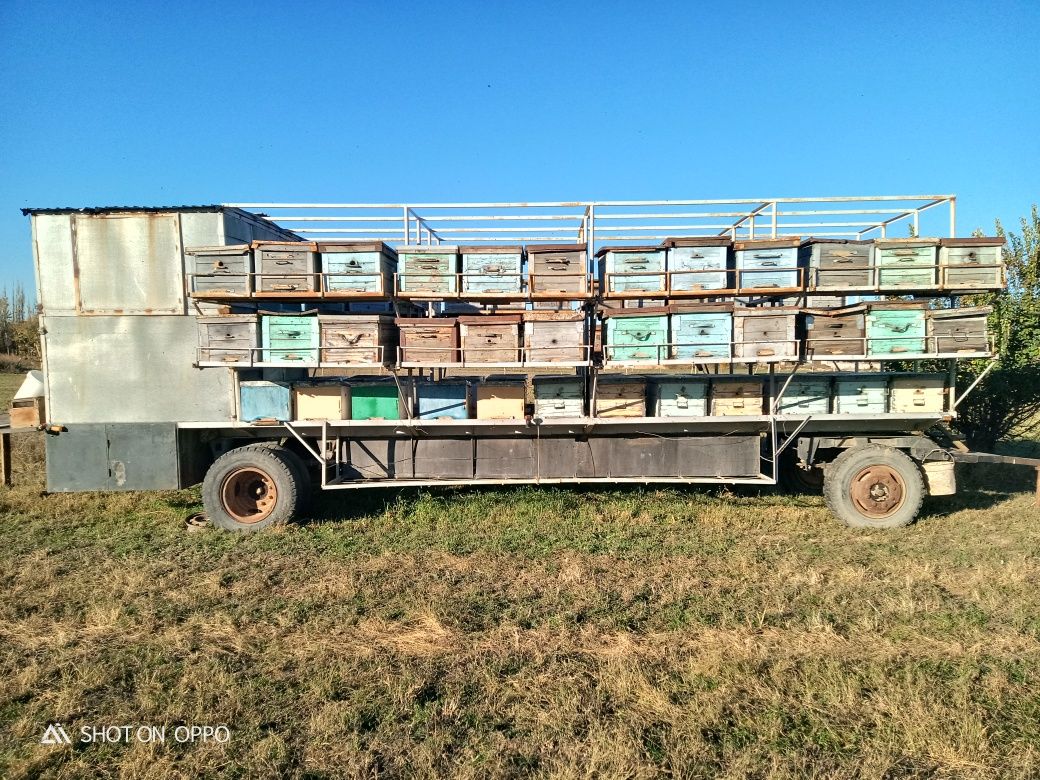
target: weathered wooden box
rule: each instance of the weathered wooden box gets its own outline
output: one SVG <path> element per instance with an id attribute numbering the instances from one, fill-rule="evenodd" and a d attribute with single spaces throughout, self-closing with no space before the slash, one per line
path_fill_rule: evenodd
<path id="1" fill-rule="evenodd" d="M 786 376 L 777 376 L 775 382 L 775 391 L 779 396 L 774 402 L 777 414 L 786 415 L 811 415 L 830 414 L 832 397 L 831 377 L 811 375 L 802 377 L 796 376 L 787 381 Z"/>
<path id="2" fill-rule="evenodd" d="M 388 295 L 393 291 L 393 276 L 397 269 L 397 254 L 392 248 L 381 242 L 320 242 L 316 245 L 320 256 L 325 292 L 346 295 L 353 293 Z"/>
<path id="3" fill-rule="evenodd" d="M 763 404 L 764 400 L 763 383 L 761 379 L 748 378 L 750 379 L 716 379 L 711 382 L 711 416 L 728 416 L 759 415 L 763 414 Z"/>
<path id="4" fill-rule="evenodd" d="M 567 310 L 556 311 L 540 310 L 523 313 L 523 330 L 524 362 L 529 363 L 587 363 L 590 358 L 587 334 L 587 318 L 583 312 Z"/>
<path id="5" fill-rule="evenodd" d="M 556 418 L 575 418 L 584 416 L 585 378 L 576 376 L 560 377 L 533 376 L 534 416 L 545 419 Z"/>
<path id="6" fill-rule="evenodd" d="M 241 421 L 254 422 L 259 420 L 288 421 L 293 419 L 291 387 L 289 383 L 260 380 L 239 382 L 240 393 L 239 416 Z"/>
<path id="7" fill-rule="evenodd" d="M 729 237 L 698 237 L 694 238 L 668 238 L 662 244 L 667 250 L 666 266 L 669 290 L 674 291 L 688 291 L 729 289 L 735 286 L 730 273 L 730 257 L 732 241 Z"/>
<path id="8" fill-rule="evenodd" d="M 694 361 L 698 359 L 730 358 L 732 353 L 733 329 L 733 305 L 727 304 L 707 304 L 696 307 L 689 307 L 682 305 L 673 305 L 670 317 L 670 358 Z"/>
<path id="9" fill-rule="evenodd" d="M 744 289 L 796 288 L 800 287 L 800 277 L 798 261 L 798 249 L 801 242 L 800 237 L 734 242 L 735 257 L 739 288 Z"/>
<path id="10" fill-rule="evenodd" d="M 249 244 L 187 248 L 184 253 L 190 258 L 189 267 L 192 274 L 191 295 L 198 297 L 249 297 L 252 291 L 252 254 Z"/>
<path id="11" fill-rule="evenodd" d="M 639 309 L 602 311 L 605 322 L 604 360 L 618 362 L 629 361 L 658 363 L 669 355 L 668 345 L 669 333 L 667 309 L 661 308 Z"/>
<path id="12" fill-rule="evenodd" d="M 645 417 L 647 408 L 646 400 L 647 382 L 643 377 L 621 377 L 601 376 L 595 384 L 595 393 L 592 416 L 605 418 L 624 417 Z"/>
<path id="13" fill-rule="evenodd" d="M 650 380 L 649 389 L 652 417 L 687 417 L 708 415 L 708 399 L 709 381 L 707 377 L 663 377 Z"/>
<path id="14" fill-rule="evenodd" d="M 861 306 L 832 310 L 816 309 L 808 310 L 805 314 L 806 338 L 805 343 L 806 357 L 810 360 L 824 360 L 835 356 L 866 355 L 865 328 L 865 308 Z"/>
<path id="15" fill-rule="evenodd" d="M 43 396 L 30 398 L 12 399 L 9 409 L 9 428 L 16 429 L 37 428 L 46 423 L 46 407 L 45 400 Z"/>
<path id="16" fill-rule="evenodd" d="M 424 296 L 441 295 L 453 295 L 459 291 L 458 283 L 458 247 L 450 245 L 416 246 L 398 247 L 398 274 L 397 291 L 402 294 L 416 294 Z"/>
<path id="17" fill-rule="evenodd" d="M 883 289 L 913 288 L 920 289 L 927 289 L 935 287 L 937 283 L 937 263 L 938 239 L 925 238 L 889 239 L 875 240 L 875 260 L 877 268 L 879 286 Z"/>
<path id="18" fill-rule="evenodd" d="M 321 363 L 329 365 L 386 365 L 396 362 L 397 332 L 393 317 L 388 315 L 330 315 L 318 314 L 321 356 Z"/>
<path id="19" fill-rule="evenodd" d="M 894 354 L 922 354 L 926 352 L 926 302 L 912 302 L 878 303 L 868 304 L 866 319 L 866 335 L 869 355 Z"/>
<path id="20" fill-rule="evenodd" d="M 271 295 L 286 294 L 304 294 L 318 290 L 318 257 L 316 244 L 312 242 L 277 242 L 257 241 L 252 244 L 256 277 L 256 289 L 258 293 Z"/>
<path id="21" fill-rule="evenodd" d="M 526 382 L 519 378 L 498 378 L 492 377 L 476 383 L 474 389 L 476 412 L 477 419 L 523 419 L 525 415 L 526 391 Z"/>
<path id="22" fill-rule="evenodd" d="M 255 350 L 258 346 L 258 321 L 256 315 L 233 315 L 229 316 L 197 317 L 199 341 L 199 364 L 242 365 L 248 366 L 260 358 Z"/>
<path id="23" fill-rule="evenodd" d="M 797 330 L 797 310 L 783 307 L 767 307 L 765 308 L 735 308 L 734 313 L 734 357 L 740 359 L 797 359 L 799 352 L 799 346 Z"/>
<path id="24" fill-rule="evenodd" d="M 490 364 L 509 364 L 520 363 L 520 333 L 522 314 L 492 314 L 490 315 L 462 316 L 458 317 L 463 358 L 465 365 Z"/>
<path id="25" fill-rule="evenodd" d="M 419 419 L 469 419 L 469 382 L 464 380 L 419 381 L 415 386 Z"/>
<path id="26" fill-rule="evenodd" d="M 890 413 L 941 413 L 945 410 L 946 388 L 946 378 L 940 375 L 925 376 L 913 375 L 909 376 L 892 376 L 890 387 L 889 408 Z"/>
<path id="27" fill-rule="evenodd" d="M 808 288 L 817 290 L 840 289 L 852 290 L 870 288 L 874 285 L 873 241 L 859 241 L 836 239 L 814 239 L 806 240 L 799 248 L 799 262 L 802 267 L 808 269 Z"/>
<path id="28" fill-rule="evenodd" d="M 834 384 L 834 412 L 841 414 L 883 414 L 887 412 L 888 389 L 888 378 L 884 376 L 866 376 L 862 376 L 836 378 Z"/>
<path id="29" fill-rule="evenodd" d="M 927 312 L 929 343 L 929 348 L 941 354 L 972 353 L 986 353 L 990 350 L 987 327 L 988 316 L 992 313 L 992 307 L 968 307 L 949 309 L 934 309 Z"/>
<path id="30" fill-rule="evenodd" d="M 541 245 L 528 245 L 526 249 L 531 293 L 541 295 L 559 294 L 573 296 L 583 296 L 589 293 L 589 279 L 587 249 L 587 244 L 545 244 Z"/>
<path id="31" fill-rule="evenodd" d="M 316 364 L 319 359 L 319 344 L 318 317 L 310 315 L 261 315 L 261 353 L 263 362 L 289 365 Z"/>
<path id="32" fill-rule="evenodd" d="M 645 292 L 649 293 L 664 292 L 666 285 L 666 250 L 657 246 L 607 246 L 599 250 L 596 255 L 599 265 L 602 288 L 607 294 L 616 293 Z"/>
<path id="33" fill-rule="evenodd" d="M 460 362 L 457 318 L 447 318 L 397 318 L 395 322 L 399 330 L 401 365 L 405 366 L 420 367 L 432 364 L 448 364 Z"/>
<path id="34" fill-rule="evenodd" d="M 350 409 L 350 394 L 349 387 L 339 382 L 315 382 L 311 383 L 294 383 L 293 388 L 293 399 L 295 410 L 295 420 L 331 420 L 335 421 L 349 419 Z"/>
<path id="35" fill-rule="evenodd" d="M 944 287 L 951 289 L 992 290 L 1000 290 L 1004 287 L 1003 260 L 1003 249 L 1005 242 L 1004 237 L 972 237 L 970 238 L 945 238 L 940 240 L 939 263 Z"/>
<path id="36" fill-rule="evenodd" d="M 463 291 L 469 293 L 497 294 L 520 293 L 523 287 L 522 265 L 523 261 L 523 248 L 519 246 L 460 246 L 459 251 L 461 257 L 463 280 Z"/>

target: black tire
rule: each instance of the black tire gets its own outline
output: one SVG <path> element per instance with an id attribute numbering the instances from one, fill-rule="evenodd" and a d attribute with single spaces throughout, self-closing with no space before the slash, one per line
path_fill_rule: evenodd
<path id="1" fill-rule="evenodd" d="M 905 526 L 913 521 L 920 510 L 926 491 L 924 481 L 918 465 L 900 450 L 879 445 L 864 445 L 845 450 L 824 468 L 824 497 L 831 511 L 848 526 L 862 528 L 895 528 Z"/>
<path id="2" fill-rule="evenodd" d="M 225 530 L 244 532 L 257 531 L 289 521 L 298 509 L 300 502 L 300 480 L 288 452 L 267 442 L 236 448 L 219 457 L 210 467 L 203 482 L 202 493 L 203 503 L 211 523 L 216 527 Z"/>
<path id="3" fill-rule="evenodd" d="M 790 447 L 781 454 L 779 477 L 780 486 L 783 492 L 796 495 L 820 495 L 823 489 L 824 469 L 817 464 L 807 469 L 801 467 L 796 452 Z"/>
<path id="4" fill-rule="evenodd" d="M 280 453 L 296 474 L 299 495 L 297 509 L 301 510 L 308 506 L 313 495 L 313 480 L 311 474 L 303 457 L 279 442 L 273 441 L 256 442 L 255 446 L 267 447 Z"/>

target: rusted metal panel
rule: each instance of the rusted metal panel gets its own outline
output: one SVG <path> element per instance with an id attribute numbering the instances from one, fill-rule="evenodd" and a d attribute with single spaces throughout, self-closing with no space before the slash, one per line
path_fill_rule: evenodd
<path id="1" fill-rule="evenodd" d="M 50 419 L 56 423 L 198 421 L 229 420 L 234 417 L 233 375 L 230 370 L 193 369 L 197 340 L 197 325 L 194 317 L 178 316 L 131 317 L 123 316 L 99 316 L 91 317 L 45 316 L 40 322 L 45 333 L 47 397 Z"/>

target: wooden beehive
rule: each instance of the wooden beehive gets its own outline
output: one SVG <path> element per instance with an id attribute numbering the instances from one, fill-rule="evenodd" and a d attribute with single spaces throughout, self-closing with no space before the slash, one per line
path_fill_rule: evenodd
<path id="1" fill-rule="evenodd" d="M 419 367 L 435 364 L 446 364 L 460 362 L 457 319 L 453 317 L 443 318 L 420 318 L 397 318 L 395 322 L 399 329 L 400 357 L 401 365 Z"/>
<path id="2" fill-rule="evenodd" d="M 587 318 L 583 312 L 567 310 L 557 311 L 540 310 L 525 312 L 523 316 L 524 361 L 528 363 L 580 363 L 589 361 L 589 350 L 587 346 Z"/>
<path id="3" fill-rule="evenodd" d="M 494 314 L 492 315 L 462 316 L 458 318 L 463 359 L 467 365 L 488 364 L 520 364 L 520 330 L 522 314 Z"/>
<path id="4" fill-rule="evenodd" d="M 393 317 L 386 315 L 318 315 L 321 363 L 332 365 L 358 365 L 389 364 L 396 361 L 397 331 Z"/>
<path id="5" fill-rule="evenodd" d="M 595 393 L 593 415 L 597 417 L 609 418 L 618 417 L 646 417 L 646 380 L 639 377 L 601 377 L 595 385 Z"/>

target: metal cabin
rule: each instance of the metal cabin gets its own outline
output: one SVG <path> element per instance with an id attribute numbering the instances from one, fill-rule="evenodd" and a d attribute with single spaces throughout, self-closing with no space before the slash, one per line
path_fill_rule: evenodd
<path id="1" fill-rule="evenodd" d="M 30 215 L 39 304 L 47 418 L 47 490 L 52 491 L 167 489 L 203 483 L 204 502 L 213 522 L 224 529 L 253 530 L 289 518 L 312 483 L 325 489 L 472 484 L 647 483 L 776 484 L 784 467 L 802 481 L 822 481 L 832 510 L 848 524 L 886 527 L 911 522 L 925 493 L 952 493 L 952 454 L 932 430 L 956 415 L 955 358 L 991 356 L 987 339 L 974 335 L 970 349 L 939 353 L 938 336 L 913 334 L 913 349 L 878 353 L 868 339 L 824 361 L 805 347 L 800 313 L 824 323 L 840 322 L 844 305 L 891 293 L 870 252 L 849 253 L 850 290 L 832 278 L 817 288 L 811 239 L 860 246 L 904 222 L 919 231 L 945 206 L 949 221 L 940 231 L 955 235 L 955 197 L 942 195 L 675 201 L 430 204 L 250 204 L 156 208 L 24 209 Z M 733 307 L 758 322 L 786 316 L 783 334 L 748 326 L 739 333 L 768 331 L 769 349 L 743 349 L 730 332 L 720 338 L 730 347 L 708 358 L 698 357 L 696 305 Z M 899 293 L 937 298 L 1000 289 L 1003 265 L 988 255 L 983 273 L 948 275 L 941 259 L 928 257 L 933 273 L 900 280 Z M 661 309 L 663 342 L 632 360 L 612 360 L 610 318 L 636 318 L 650 305 Z M 556 320 L 576 324 L 558 330 L 588 342 L 558 346 L 566 361 L 529 360 L 522 324 Z M 320 328 L 384 305 L 401 323 L 400 347 L 389 317 L 364 315 L 372 334 L 355 360 L 350 339 L 326 342 Z M 565 416 L 535 414 L 530 379 L 547 374 L 566 377 L 576 393 Z M 889 384 L 901 376 L 899 405 L 858 409 L 856 378 Z M 466 388 L 445 415 L 421 411 L 415 389 L 442 381 Z M 603 244 L 618 252 L 659 240 L 652 272 L 630 263 L 594 264 Z M 785 249 L 760 262 L 784 284 L 756 282 L 729 245 Z M 691 406 L 682 388 L 663 408 L 655 395 L 626 401 L 620 387 L 685 387 L 689 383 L 704 390 Z M 503 322 L 509 327 L 509 348 L 466 348 L 454 330 L 456 315 L 491 344 Z M 907 380 L 938 359 L 947 363 L 922 389 Z M 505 419 L 482 419 L 476 399 L 511 410 Z M 837 394 L 831 399 L 783 398 L 807 386 Z M 438 358 L 425 357 L 419 336 L 434 332 Z M 296 414 L 293 398 L 333 412 Z M 626 281 L 641 273 L 656 278 L 652 291 Z M 302 318 L 311 317 L 305 350 L 296 348 Z M 480 281 L 491 272 L 507 277 L 508 284 Z M 711 262 L 700 261 L 699 242 L 711 250 Z M 458 258 L 489 257 L 479 268 Z M 507 269 L 498 258 L 509 245 Z"/>

